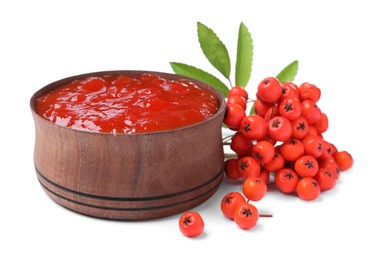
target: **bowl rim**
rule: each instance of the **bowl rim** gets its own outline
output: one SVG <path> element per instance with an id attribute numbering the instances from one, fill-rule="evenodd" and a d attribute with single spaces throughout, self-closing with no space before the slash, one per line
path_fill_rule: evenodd
<path id="1" fill-rule="evenodd" d="M 226 111 L 226 104 L 225 97 L 216 89 L 209 84 L 193 78 L 177 74 L 156 71 L 144 70 L 106 70 L 104 71 L 99 71 L 79 74 L 63 78 L 50 83 L 39 89 L 34 93 L 30 99 L 29 104 L 31 110 L 34 116 L 36 116 L 46 123 L 71 131 L 80 132 L 88 134 L 104 135 L 109 136 L 145 136 L 161 134 L 165 134 L 173 132 L 185 130 L 209 123 Z M 172 129 L 158 131 L 138 133 L 115 133 L 99 132 L 76 129 L 56 124 L 39 115 L 36 111 L 36 102 L 37 98 L 56 88 L 72 81 L 82 79 L 93 76 L 118 75 L 118 74 L 133 75 L 149 74 L 162 76 L 166 79 L 181 80 L 186 80 L 192 82 L 198 86 L 208 90 L 210 92 L 219 100 L 219 107 L 215 114 L 199 122 L 193 124 Z"/>

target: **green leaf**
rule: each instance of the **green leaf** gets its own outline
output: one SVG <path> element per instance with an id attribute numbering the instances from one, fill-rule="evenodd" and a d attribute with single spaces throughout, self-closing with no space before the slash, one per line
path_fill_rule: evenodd
<path id="1" fill-rule="evenodd" d="M 199 39 L 200 46 L 204 54 L 209 61 L 217 70 L 223 74 L 223 76 L 229 80 L 230 76 L 230 71 L 231 67 L 229 55 L 226 47 L 218 37 L 213 30 L 209 28 L 198 21 L 197 26 L 198 41 Z"/>
<path id="2" fill-rule="evenodd" d="M 173 70 L 176 74 L 178 74 L 198 80 L 199 80 L 208 84 L 220 91 L 224 97 L 228 97 L 229 88 L 219 79 L 212 75 L 207 72 L 193 66 L 188 65 L 186 64 L 174 62 L 170 62 L 170 64 Z"/>
<path id="3" fill-rule="evenodd" d="M 276 77 L 280 82 L 280 83 L 284 83 L 289 81 L 293 81 L 294 80 L 296 75 L 297 75 L 298 69 L 298 60 L 295 60 L 284 68 Z"/>
<path id="4" fill-rule="evenodd" d="M 251 35 L 244 23 L 240 23 L 237 47 L 236 69 L 235 76 L 235 84 L 239 86 L 245 87 L 247 85 L 251 75 L 252 66 L 253 52 L 253 44 Z"/>

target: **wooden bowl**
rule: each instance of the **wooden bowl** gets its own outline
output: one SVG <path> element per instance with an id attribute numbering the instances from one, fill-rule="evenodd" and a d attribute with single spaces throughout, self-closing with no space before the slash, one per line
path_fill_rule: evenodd
<path id="1" fill-rule="evenodd" d="M 35 139 L 34 162 L 38 179 L 45 192 L 57 203 L 76 212 L 100 218 L 124 220 L 135 220 L 159 218 L 185 211 L 202 203 L 212 196 L 218 188 L 223 177 L 224 156 L 222 142 L 221 128 L 225 107 L 225 100 L 218 91 L 204 83 L 178 75 L 146 71 L 106 71 L 85 74 L 69 77 L 52 83 L 42 88 L 32 96 L 30 103 L 35 125 Z M 138 134 L 112 134 L 83 131 L 60 126 L 45 119 L 36 113 L 35 104 L 38 97 L 64 84 L 91 76 L 97 76 L 121 74 L 133 77 L 143 73 L 148 73 L 175 80 L 186 79 L 209 91 L 219 99 L 220 105 L 218 112 L 211 117 L 199 123 L 173 130 Z"/>

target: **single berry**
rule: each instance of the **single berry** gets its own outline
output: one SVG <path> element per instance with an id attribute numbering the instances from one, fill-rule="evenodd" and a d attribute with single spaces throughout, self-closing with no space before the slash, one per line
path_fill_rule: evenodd
<path id="1" fill-rule="evenodd" d="M 353 160 L 352 156 L 346 151 L 341 151 L 334 154 L 335 163 L 336 162 L 338 166 L 341 171 L 344 171 L 352 167 L 354 161 Z"/>
<path id="2" fill-rule="evenodd" d="M 245 179 L 251 177 L 258 177 L 260 173 L 261 169 L 261 167 L 258 161 L 253 158 L 249 156 L 246 156 L 239 159 L 237 165 L 237 170 L 240 176 Z"/>
<path id="3" fill-rule="evenodd" d="M 275 183 L 276 185 L 282 192 L 287 193 L 291 193 L 295 191 L 297 184 L 299 180 L 299 177 L 296 172 L 292 170 L 287 168 L 283 168 L 276 173 L 275 178 Z"/>
<path id="4" fill-rule="evenodd" d="M 261 179 L 257 177 L 250 177 L 245 180 L 242 187 L 243 193 L 246 198 L 253 201 L 258 201 L 262 199 L 265 195 L 267 191 L 267 186 L 265 182 Z"/>
<path id="5" fill-rule="evenodd" d="M 247 92 L 243 87 L 239 86 L 235 86 L 231 88 L 228 94 L 228 98 L 232 96 L 241 96 L 246 100 L 248 100 L 248 94 Z"/>
<path id="6" fill-rule="evenodd" d="M 202 218 L 199 213 L 190 211 L 192 212 L 187 212 L 182 215 L 179 220 L 179 227 L 182 234 L 188 237 L 192 238 L 200 235 L 204 230 L 204 222 Z"/>
<path id="7" fill-rule="evenodd" d="M 241 177 L 237 169 L 238 167 L 237 168 L 238 163 L 238 159 L 237 158 L 233 158 L 225 161 L 225 172 L 228 179 L 235 180 L 240 178 Z"/>
<path id="8" fill-rule="evenodd" d="M 251 153 L 253 158 L 256 159 L 259 163 L 264 164 L 269 163 L 273 158 L 275 154 L 275 150 L 273 144 L 272 144 L 267 141 L 259 141 L 253 146 L 252 151 Z"/>
<path id="9" fill-rule="evenodd" d="M 321 112 L 320 117 L 313 125 L 316 129 L 318 133 L 322 133 L 326 132 L 329 126 L 328 118 L 326 114 Z"/>
<path id="10" fill-rule="evenodd" d="M 232 138 L 231 142 L 230 147 L 234 152 L 240 156 L 246 155 L 251 153 L 251 150 L 253 145 L 252 141 L 245 137 L 241 131 L 237 131 Z"/>
<path id="11" fill-rule="evenodd" d="M 268 184 L 270 179 L 270 172 L 267 170 L 263 168 L 262 169 L 258 177 L 260 179 L 266 184 Z"/>
<path id="12" fill-rule="evenodd" d="M 282 94 L 282 90 L 281 86 L 279 82 L 276 78 L 272 77 L 268 77 L 261 81 L 258 87 L 257 93 L 260 98 L 266 102 L 272 103 L 278 101 Z"/>
<path id="13" fill-rule="evenodd" d="M 258 140 L 265 137 L 267 129 L 267 126 L 263 117 L 262 117 L 258 115 L 251 115 L 247 116 L 241 121 L 240 130 L 246 138 L 250 139 L 251 140 Z"/>
<path id="14" fill-rule="evenodd" d="M 290 98 L 285 98 L 287 99 L 283 99 L 279 106 L 279 112 L 281 116 L 283 116 L 289 120 L 294 120 L 301 116 L 301 104 L 299 100 Z"/>
<path id="15" fill-rule="evenodd" d="M 316 158 L 320 157 L 323 151 L 323 139 L 320 137 L 316 135 L 307 135 L 303 140 L 302 142 L 304 147 L 304 152 L 306 155 L 310 155 Z"/>
<path id="16" fill-rule="evenodd" d="M 234 220 L 240 228 L 245 229 L 250 229 L 254 227 L 257 223 L 259 218 L 259 214 L 257 208 L 251 204 L 247 203 L 246 203 L 237 207 L 234 214 Z"/>
<path id="17" fill-rule="evenodd" d="M 332 156 L 334 151 L 333 145 L 325 140 L 323 140 L 322 145 L 322 152 L 320 156 L 319 157 L 320 159 L 324 159 L 328 158 Z"/>
<path id="18" fill-rule="evenodd" d="M 269 121 L 268 126 L 268 133 L 271 138 L 277 141 L 279 141 L 283 142 L 287 140 L 291 137 L 292 131 L 292 127 L 290 121 L 284 117 L 280 116 L 276 116 Z"/>
<path id="19" fill-rule="evenodd" d="M 267 171 L 272 172 L 276 172 L 283 168 L 285 163 L 285 159 L 284 158 L 281 154 L 280 152 L 275 152 L 274 156 L 272 160 L 273 161 L 267 162 L 269 163 L 264 164 L 264 167 Z"/>
<path id="20" fill-rule="evenodd" d="M 254 108 L 257 115 L 264 117 L 264 116 L 267 111 L 272 105 L 271 103 L 266 102 L 259 98 L 257 98 L 254 103 Z"/>
<path id="21" fill-rule="evenodd" d="M 296 119 L 292 121 L 291 120 L 292 132 L 291 138 L 300 140 L 304 138 L 308 133 L 309 129 L 309 125 L 305 118 L 301 116 Z"/>
<path id="22" fill-rule="evenodd" d="M 299 176 L 302 177 L 314 177 L 316 174 L 319 168 L 319 166 L 317 160 L 313 157 L 309 155 L 304 155 L 295 161 L 294 165 L 294 169 Z"/>
<path id="23" fill-rule="evenodd" d="M 301 104 L 301 115 L 305 118 L 308 123 L 309 124 L 313 124 L 319 120 L 321 115 L 321 111 L 319 107 L 313 101 L 308 99 L 309 100 L 304 100 Z"/>
<path id="24" fill-rule="evenodd" d="M 299 92 L 299 96 L 301 100 L 310 100 L 316 103 L 319 101 L 321 95 L 321 91 L 319 88 L 312 84 L 306 82 L 302 84 L 301 84 L 298 90 Z"/>
<path id="25" fill-rule="evenodd" d="M 238 104 L 227 104 L 224 118 L 223 122 L 227 125 L 227 127 L 231 129 L 232 130 L 239 130 L 240 128 L 240 124 L 242 120 L 246 115 L 245 111 L 242 106 L 241 106 Z"/>
<path id="26" fill-rule="evenodd" d="M 299 140 L 295 139 L 289 139 L 283 143 L 280 147 L 280 151 L 285 160 L 292 161 L 294 161 L 301 157 L 304 153 L 304 147 L 303 143 Z"/>
<path id="27" fill-rule="evenodd" d="M 329 190 L 333 188 L 336 184 L 337 179 L 336 178 L 334 173 L 333 173 L 329 170 L 325 168 L 320 168 L 314 178 L 316 180 L 320 187 L 321 191 Z"/>
<path id="28" fill-rule="evenodd" d="M 227 101 L 227 105 L 230 104 L 237 104 L 241 106 L 245 111 L 247 107 L 247 101 L 243 98 L 245 97 L 239 96 L 231 96 L 229 97 L 228 97 Z"/>
<path id="29" fill-rule="evenodd" d="M 299 93 L 297 85 L 291 82 L 286 82 L 281 85 L 282 87 L 282 93 L 281 98 L 282 100 L 288 98 L 295 99 L 299 99 Z"/>
<path id="30" fill-rule="evenodd" d="M 313 200 L 317 198 L 320 194 L 320 187 L 317 181 L 314 179 L 310 177 L 304 177 L 306 178 L 302 178 L 298 183 L 296 188 L 297 194 L 301 199 L 306 200 Z"/>

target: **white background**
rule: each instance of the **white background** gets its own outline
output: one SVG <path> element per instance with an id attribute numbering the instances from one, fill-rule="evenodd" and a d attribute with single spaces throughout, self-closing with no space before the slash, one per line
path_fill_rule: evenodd
<path id="1" fill-rule="evenodd" d="M 380 243 L 381 233 L 381 127 L 381 97 L 378 92 L 381 87 L 381 35 L 382 15 L 377 1 L 215 1 L 60 1 L 15 1 L 1 1 L 0 8 L 0 71 L 1 75 L 0 128 L 0 238 L 0 259 L 112 259 L 145 258 L 192 259 L 209 257 L 231 259 L 329 259 L 350 257 L 368 259 L 381 259 Z M 261 213 L 272 213 L 274 218 L 260 219 L 257 226 L 249 231 L 242 230 L 220 213 L 220 200 L 228 191 L 240 190 L 240 185 L 232 185 L 224 181 L 220 189 L 210 200 L 194 209 L 204 217 L 206 227 L 203 235 L 196 239 L 185 238 L 178 230 L 178 215 L 158 220 L 135 222 L 115 222 L 86 217 L 62 208 L 49 199 L 38 183 L 33 164 L 34 126 L 29 107 L 29 99 L 35 91 L 53 81 L 69 76 L 88 72 L 117 69 L 148 70 L 171 72 L 169 61 L 179 61 L 195 65 L 217 75 L 200 50 L 196 33 L 197 20 L 212 28 L 226 44 L 234 65 L 236 52 L 237 30 L 242 20 L 252 34 L 255 48 L 253 70 L 248 90 L 253 97 L 258 83 L 262 78 L 275 75 L 286 65 L 295 59 L 299 59 L 300 69 L 295 81 L 299 84 L 307 80 L 322 89 L 322 97 L 318 104 L 329 117 L 330 127 L 324 136 L 341 150 L 349 150 L 355 159 L 354 168 L 342 174 L 336 189 L 324 193 L 316 201 L 308 202 L 271 190 L 263 200 L 255 204 Z"/>

